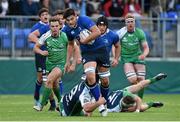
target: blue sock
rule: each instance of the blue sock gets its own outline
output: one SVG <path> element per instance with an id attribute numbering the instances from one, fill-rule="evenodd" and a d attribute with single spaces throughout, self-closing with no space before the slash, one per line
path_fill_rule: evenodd
<path id="1" fill-rule="evenodd" d="M 106 101 L 108 100 L 109 86 L 107 87 L 105 87 L 101 85 L 101 88 L 100 86 L 102 97 L 103 97 L 107 100 Z"/>
<path id="2" fill-rule="evenodd" d="M 34 99 L 38 101 L 39 99 L 40 93 L 40 89 L 42 85 L 43 84 L 38 82 L 40 81 L 37 80 L 35 85 L 34 98 Z"/>
<path id="3" fill-rule="evenodd" d="M 90 86 L 89 85 L 90 91 L 94 97 L 96 101 L 98 101 L 100 97 L 100 91 L 99 84 L 96 83 L 94 84 Z"/>
<path id="4" fill-rule="evenodd" d="M 64 94 L 63 93 L 63 84 L 62 80 L 59 81 L 59 85 L 60 95 Z"/>
<path id="5" fill-rule="evenodd" d="M 50 101 L 51 107 L 54 108 L 56 107 L 56 103 L 54 99 L 53 99 L 51 100 Z"/>

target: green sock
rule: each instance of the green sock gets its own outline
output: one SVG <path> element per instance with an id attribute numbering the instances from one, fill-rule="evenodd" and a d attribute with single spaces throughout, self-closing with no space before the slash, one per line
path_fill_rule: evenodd
<path id="1" fill-rule="evenodd" d="M 148 79 L 150 80 L 150 84 L 152 84 L 156 82 L 156 80 L 157 79 L 153 78 Z"/>
<path id="2" fill-rule="evenodd" d="M 55 94 L 57 98 L 59 103 L 60 103 L 61 97 L 59 90 L 59 87 L 55 88 L 53 88 L 54 94 Z"/>
<path id="3" fill-rule="evenodd" d="M 138 92 L 138 96 L 142 99 L 143 99 L 144 92 L 144 88 L 142 89 Z"/>
<path id="4" fill-rule="evenodd" d="M 150 108 L 151 108 L 153 104 L 153 102 L 148 102 L 147 104 L 149 109 Z"/>
<path id="5" fill-rule="evenodd" d="M 44 106 L 49 98 L 50 95 L 52 91 L 51 88 L 49 88 L 45 87 L 44 90 L 42 98 L 41 105 Z"/>

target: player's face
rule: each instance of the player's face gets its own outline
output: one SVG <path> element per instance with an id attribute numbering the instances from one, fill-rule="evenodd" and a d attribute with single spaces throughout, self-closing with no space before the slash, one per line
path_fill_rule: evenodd
<path id="1" fill-rule="evenodd" d="M 49 13 L 47 12 L 43 12 L 40 16 L 40 20 L 45 23 L 48 23 L 49 19 Z"/>
<path id="2" fill-rule="evenodd" d="M 127 29 L 129 32 L 133 32 L 135 27 L 135 20 L 132 18 L 128 18 L 127 20 L 126 18 L 126 23 Z"/>
<path id="3" fill-rule="evenodd" d="M 102 35 L 103 34 L 106 32 L 107 28 L 107 26 L 103 24 L 101 24 L 99 25 L 98 26 L 99 29 Z"/>
<path id="4" fill-rule="evenodd" d="M 64 24 L 65 20 L 64 21 L 63 15 L 60 14 L 55 16 L 58 18 L 59 18 L 60 22 Z"/>
<path id="5" fill-rule="evenodd" d="M 59 35 L 59 31 L 61 27 L 60 23 L 57 21 L 53 22 L 50 22 L 50 27 L 52 34 L 53 37 L 57 37 Z"/>
<path id="6" fill-rule="evenodd" d="M 77 17 L 74 15 L 72 15 L 66 18 L 66 22 L 69 26 L 73 28 L 76 27 L 77 22 L 76 24 L 77 21 Z"/>

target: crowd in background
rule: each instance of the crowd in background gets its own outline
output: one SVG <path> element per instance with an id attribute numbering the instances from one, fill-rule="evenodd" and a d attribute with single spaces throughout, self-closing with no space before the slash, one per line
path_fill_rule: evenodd
<path id="1" fill-rule="evenodd" d="M 100 15 L 104 15 L 108 17 L 123 17 L 129 12 L 133 13 L 135 16 L 139 17 L 143 15 L 149 15 L 150 12 L 152 12 L 152 17 L 157 17 L 160 13 L 164 12 L 175 11 L 180 11 L 180 0 L 144 0 L 144 7 L 142 12 L 141 4 L 142 0 L 0 0 L 0 16 L 11 15 L 24 15 L 26 16 L 37 15 L 39 9 L 43 7 L 45 7 L 49 9 L 51 15 L 55 10 L 60 9 L 72 8 L 76 10 L 76 12 L 83 15 L 83 14 L 87 15 L 91 17 L 97 17 Z"/>

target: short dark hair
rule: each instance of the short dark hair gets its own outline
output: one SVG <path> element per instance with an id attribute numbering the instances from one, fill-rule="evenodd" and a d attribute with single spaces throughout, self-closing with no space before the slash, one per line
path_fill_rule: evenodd
<path id="1" fill-rule="evenodd" d="M 132 105 L 136 102 L 135 101 L 133 97 L 128 95 L 128 96 L 123 97 L 122 102 L 126 105 Z"/>
<path id="2" fill-rule="evenodd" d="M 63 15 L 63 19 L 64 17 L 65 19 L 72 15 L 76 15 L 75 11 L 73 11 L 75 10 L 71 8 L 67 8 L 64 13 Z"/>
<path id="3" fill-rule="evenodd" d="M 45 12 L 49 13 L 49 10 L 46 8 L 41 8 L 38 12 L 38 16 L 40 17 L 43 12 Z"/>
<path id="4" fill-rule="evenodd" d="M 55 13 L 54 11 L 52 15 L 54 16 L 59 15 L 63 15 L 64 11 L 59 9 L 55 11 Z"/>
<path id="5" fill-rule="evenodd" d="M 106 25 L 108 28 L 108 21 L 106 17 L 104 16 L 102 16 L 98 18 L 96 24 L 97 25 Z"/>
<path id="6" fill-rule="evenodd" d="M 59 24 L 61 24 L 58 17 L 54 16 L 53 16 L 49 19 L 49 23 L 58 21 Z"/>

